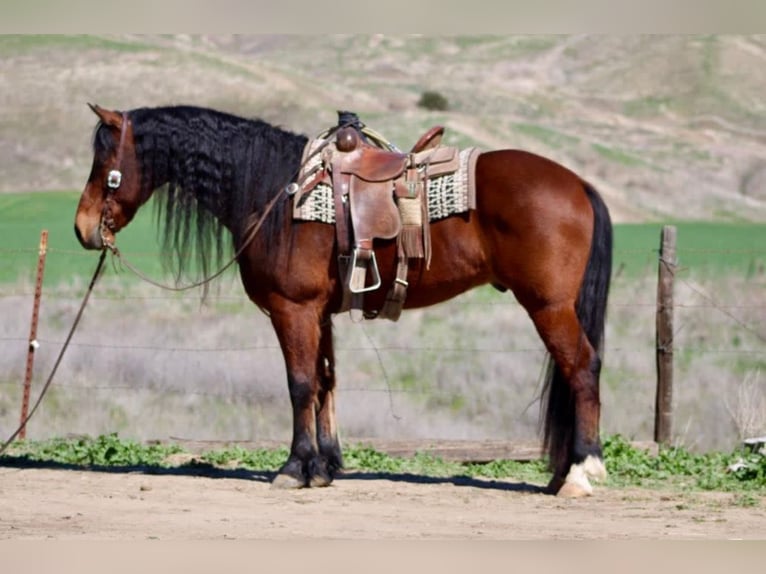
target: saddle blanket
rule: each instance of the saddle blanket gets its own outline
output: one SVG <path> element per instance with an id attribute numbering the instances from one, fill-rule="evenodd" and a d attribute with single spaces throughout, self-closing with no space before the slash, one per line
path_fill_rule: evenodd
<path id="1" fill-rule="evenodd" d="M 436 221 L 455 214 L 463 213 L 475 208 L 475 162 L 479 152 L 478 148 L 472 147 L 459 151 L 459 166 L 457 171 L 451 174 L 428 177 L 426 184 L 426 198 L 429 221 Z M 293 207 L 293 217 L 298 220 L 323 222 L 330 224 L 335 224 L 335 211 L 332 187 L 325 183 L 319 183 L 310 191 L 300 195 Z M 317 153 L 314 161 L 321 161 Z M 308 147 L 312 147 L 313 141 Z"/>

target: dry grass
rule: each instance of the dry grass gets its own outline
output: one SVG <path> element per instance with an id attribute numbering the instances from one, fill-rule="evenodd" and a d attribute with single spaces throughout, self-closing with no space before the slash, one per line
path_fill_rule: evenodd
<path id="1" fill-rule="evenodd" d="M 760 370 L 756 370 L 747 373 L 737 387 L 735 396 L 726 398 L 726 407 L 737 429 L 740 439 L 752 438 L 766 435 L 766 385 L 761 381 Z"/>

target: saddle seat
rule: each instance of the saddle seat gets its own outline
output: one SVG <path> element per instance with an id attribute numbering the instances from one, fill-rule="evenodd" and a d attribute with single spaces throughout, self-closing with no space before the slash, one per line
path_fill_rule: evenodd
<path id="1" fill-rule="evenodd" d="M 343 154 L 333 160 L 333 179 L 341 193 L 347 193 L 356 249 L 372 249 L 373 238 L 388 239 L 396 237 L 401 229 L 399 214 L 392 192 L 394 180 L 404 173 L 409 158 L 407 154 L 383 150 L 365 143 L 353 126 L 340 129 L 336 138 L 336 148 Z"/>
<path id="2" fill-rule="evenodd" d="M 370 182 L 377 182 L 393 180 L 404 172 L 408 159 L 407 154 L 388 151 L 365 145 L 355 149 L 344 157 L 341 166 L 343 173 L 348 173 Z"/>

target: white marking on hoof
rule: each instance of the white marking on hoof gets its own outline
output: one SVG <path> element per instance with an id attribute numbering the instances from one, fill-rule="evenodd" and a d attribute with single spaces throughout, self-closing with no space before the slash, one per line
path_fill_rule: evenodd
<path id="1" fill-rule="evenodd" d="M 570 498 L 574 498 L 592 495 L 593 489 L 588 479 L 585 469 L 585 463 L 581 463 L 572 465 L 565 479 L 564 484 L 557 493 L 557 496 Z"/>
<path id="2" fill-rule="evenodd" d="M 582 464 L 584 467 L 585 472 L 588 477 L 596 481 L 601 481 L 606 479 L 607 475 L 607 471 L 603 462 L 599 457 L 592 455 L 588 455 Z"/>
<path id="3" fill-rule="evenodd" d="M 279 474 L 274 479 L 271 484 L 271 488 L 278 489 L 298 489 L 303 488 L 306 486 L 304 482 L 297 479 L 289 475 L 285 474 Z"/>

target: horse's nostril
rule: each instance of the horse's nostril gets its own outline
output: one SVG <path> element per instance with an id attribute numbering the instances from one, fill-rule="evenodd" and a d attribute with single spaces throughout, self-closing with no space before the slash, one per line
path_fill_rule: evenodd
<path id="1" fill-rule="evenodd" d="M 93 234 L 88 235 L 84 236 L 79 226 L 76 223 L 74 228 L 75 234 L 82 247 L 86 249 L 95 249 L 100 248 L 100 244 L 94 244 L 94 239 Z"/>

